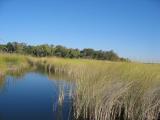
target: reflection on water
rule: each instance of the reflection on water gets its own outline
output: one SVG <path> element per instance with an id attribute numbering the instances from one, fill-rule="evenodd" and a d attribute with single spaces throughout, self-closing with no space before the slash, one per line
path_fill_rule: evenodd
<path id="1" fill-rule="evenodd" d="M 0 87 L 0 120 L 70 120 L 72 109 L 72 95 L 74 87 L 74 84 L 68 81 L 52 79 L 53 77 L 48 78 L 48 76 L 40 73 L 33 72 L 29 72 L 22 77 L 22 76 L 19 78 L 11 76 L 6 76 L 5 80 L 3 80 L 3 87 Z"/>

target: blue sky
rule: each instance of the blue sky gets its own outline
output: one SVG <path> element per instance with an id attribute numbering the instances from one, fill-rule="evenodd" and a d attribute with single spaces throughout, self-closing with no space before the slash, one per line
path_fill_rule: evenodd
<path id="1" fill-rule="evenodd" d="M 0 43 L 6 43 L 12 41 L 24 42 L 28 44 L 41 44 L 45 43 L 58 45 L 59 44 L 63 45 L 67 47 L 78 48 L 92 48 L 97 49 L 108 50 L 112 49 L 116 52 L 121 56 L 130 58 L 134 60 L 147 61 L 160 61 L 160 0 L 0 0 Z"/>

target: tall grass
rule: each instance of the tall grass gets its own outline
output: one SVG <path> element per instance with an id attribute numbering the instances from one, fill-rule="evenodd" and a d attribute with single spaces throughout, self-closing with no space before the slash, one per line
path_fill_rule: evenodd
<path id="1" fill-rule="evenodd" d="M 53 58 L 42 58 L 35 60 L 34 58 L 34 63 L 39 69 L 43 69 L 49 72 L 57 74 L 64 74 L 73 78 L 76 82 L 77 87 L 75 95 L 73 96 L 74 102 L 74 115 L 75 119 L 83 120 L 156 120 L 160 119 L 160 64 L 148 64 L 132 63 L 110 62 L 106 61 L 86 60 L 69 59 Z"/>
<path id="2" fill-rule="evenodd" d="M 27 57 L 22 55 L 12 54 L 4 54 L 0 53 L 0 78 L 4 77 L 5 75 L 5 74 L 9 73 L 13 74 L 14 73 L 19 73 L 23 72 L 23 70 L 29 67 L 29 65 Z"/>
<path id="3" fill-rule="evenodd" d="M 38 58 L 21 56 L 17 57 L 17 55 L 10 56 L 9 60 L 1 57 L 4 55 L 0 55 L 0 64 L 2 66 L 6 69 L 9 67 L 8 63 L 13 63 L 17 66 L 24 63 L 27 64 L 27 62 L 32 66 L 45 71 L 51 74 L 55 74 L 59 75 L 62 74 L 67 76 L 76 82 L 76 90 L 73 96 L 73 102 L 74 119 L 79 120 L 156 120 L 160 119 L 160 64 L 153 64 L 131 63 L 114 62 L 91 60 L 68 59 L 56 58 Z M 7 61 L 6 66 L 4 63 Z"/>

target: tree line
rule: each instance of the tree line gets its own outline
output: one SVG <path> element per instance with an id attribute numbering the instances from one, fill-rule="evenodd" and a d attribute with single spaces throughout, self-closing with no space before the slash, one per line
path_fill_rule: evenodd
<path id="1" fill-rule="evenodd" d="M 24 43 L 13 42 L 9 42 L 6 44 L 0 44 L 0 51 L 2 52 L 13 53 L 26 54 L 39 57 L 54 56 L 66 58 L 82 58 L 93 59 L 102 60 L 119 61 L 129 61 L 128 59 L 120 57 L 112 50 L 108 51 L 96 50 L 90 48 L 86 48 L 82 50 L 70 48 L 67 48 L 63 46 L 59 45 L 50 45 L 46 44 L 40 45 L 28 45 Z"/>

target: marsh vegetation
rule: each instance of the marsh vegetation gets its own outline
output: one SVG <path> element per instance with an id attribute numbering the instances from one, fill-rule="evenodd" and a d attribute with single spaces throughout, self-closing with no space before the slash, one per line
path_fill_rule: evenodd
<path id="1" fill-rule="evenodd" d="M 73 80 L 76 84 L 76 91 L 72 94 L 73 100 L 73 113 L 74 119 L 81 120 L 160 120 L 160 64 L 150 64 L 119 62 L 102 61 L 98 60 L 75 59 L 48 57 L 34 58 L 36 57 L 18 55 L 6 54 L 0 54 L 0 73 L 4 75 L 9 71 L 20 71 L 25 69 L 23 68 L 34 67 L 37 69 L 45 71 L 49 74 L 62 75 L 62 74 L 66 76 L 71 80 Z M 63 92 L 61 98 L 63 98 Z"/>

